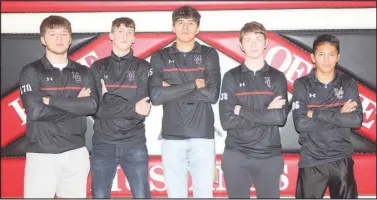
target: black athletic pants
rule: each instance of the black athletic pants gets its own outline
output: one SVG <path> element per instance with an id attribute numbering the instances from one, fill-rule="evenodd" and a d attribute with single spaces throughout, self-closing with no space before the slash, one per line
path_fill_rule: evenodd
<path id="1" fill-rule="evenodd" d="M 282 156 L 275 156 L 264 159 L 249 158 L 234 151 L 230 150 L 225 150 L 223 154 L 221 165 L 224 175 L 227 193 L 229 198 L 245 199 L 244 198 L 250 199 L 250 189 L 253 183 L 254 185 L 257 198 L 280 199 L 280 177 L 283 172 L 284 162 Z"/>
<path id="2" fill-rule="evenodd" d="M 358 196 L 356 183 L 353 170 L 354 162 L 352 158 L 348 157 L 332 162 L 316 166 L 303 168 L 299 168 L 296 189 L 296 198 L 302 199 L 305 198 L 323 198 L 327 187 L 329 187 L 330 194 L 330 198 L 343 199 L 356 199 Z"/>

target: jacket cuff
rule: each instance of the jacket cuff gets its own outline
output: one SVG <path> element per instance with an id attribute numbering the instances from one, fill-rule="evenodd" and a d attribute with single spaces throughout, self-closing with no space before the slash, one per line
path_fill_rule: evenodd
<path id="1" fill-rule="evenodd" d="M 56 97 L 54 97 L 50 96 L 49 99 L 49 104 L 47 105 L 54 106 L 56 103 Z"/>
<path id="2" fill-rule="evenodd" d="M 318 116 L 320 113 L 320 111 L 319 110 L 315 110 L 314 112 L 313 110 L 312 117 L 312 118 L 318 120 Z"/>
<path id="3" fill-rule="evenodd" d="M 244 108 L 242 105 L 239 111 L 239 116 L 244 117 L 246 117 L 247 116 L 245 112 L 245 109 L 242 108 Z"/>
<path id="4" fill-rule="evenodd" d="M 193 81 L 192 84 L 193 82 L 193 87 L 196 89 L 198 89 L 196 83 L 196 81 L 194 79 Z"/>
<path id="5" fill-rule="evenodd" d="M 107 92 L 103 94 L 103 99 L 109 100 L 112 96 L 110 93 Z"/>

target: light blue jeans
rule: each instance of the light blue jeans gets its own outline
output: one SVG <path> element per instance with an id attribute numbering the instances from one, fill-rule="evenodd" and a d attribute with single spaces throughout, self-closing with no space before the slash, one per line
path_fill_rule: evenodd
<path id="1" fill-rule="evenodd" d="M 215 147 L 213 139 L 204 139 L 194 138 L 196 139 L 176 140 L 169 140 L 163 139 L 161 147 L 162 149 L 162 160 L 164 177 L 167 189 L 168 197 L 171 198 L 188 198 L 188 169 L 192 178 L 193 190 L 193 194 L 194 198 L 213 198 L 213 185 L 215 161 Z"/>

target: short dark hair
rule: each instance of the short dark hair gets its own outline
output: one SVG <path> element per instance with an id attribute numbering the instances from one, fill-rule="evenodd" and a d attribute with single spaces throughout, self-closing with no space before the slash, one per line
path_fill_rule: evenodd
<path id="1" fill-rule="evenodd" d="M 266 34 L 267 32 L 263 24 L 260 23 L 255 21 L 251 21 L 253 22 L 246 23 L 242 28 L 240 32 L 239 42 L 240 41 L 241 43 L 244 35 L 245 34 L 250 32 L 255 33 L 259 33 L 263 35 L 266 40 Z"/>
<path id="2" fill-rule="evenodd" d="M 66 18 L 59 16 L 55 15 L 51 15 L 43 20 L 40 26 L 40 35 L 43 37 L 47 29 L 52 29 L 60 27 L 62 27 L 68 30 L 69 34 L 71 34 L 72 33 L 71 24 Z"/>
<path id="3" fill-rule="evenodd" d="M 115 18 L 117 19 L 113 20 L 111 29 L 111 33 L 113 33 L 115 29 L 116 27 L 117 29 L 120 25 L 124 24 L 123 25 L 128 28 L 132 28 L 136 29 L 135 22 L 131 18 L 127 17 L 121 17 L 119 18 Z"/>
<path id="4" fill-rule="evenodd" d="M 200 25 L 200 20 L 201 16 L 198 11 L 194 8 L 186 5 L 187 6 L 184 6 L 180 7 L 175 10 L 174 11 L 172 15 L 172 19 L 173 25 L 174 25 L 176 21 L 183 18 L 186 19 L 191 18 L 195 20 L 196 21 L 198 26 Z"/>
<path id="5" fill-rule="evenodd" d="M 318 36 L 317 36 L 314 41 L 313 44 L 313 48 L 312 53 L 314 54 L 318 46 L 323 44 L 326 43 L 331 44 L 329 45 L 335 46 L 338 52 L 339 55 L 340 51 L 340 43 L 339 39 L 335 36 L 330 34 L 322 34 Z"/>

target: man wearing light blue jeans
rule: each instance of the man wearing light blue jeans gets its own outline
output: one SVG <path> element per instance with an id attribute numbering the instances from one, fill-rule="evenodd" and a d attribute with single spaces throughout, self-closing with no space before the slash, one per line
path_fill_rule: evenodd
<path id="1" fill-rule="evenodd" d="M 153 105 L 163 105 L 162 135 L 162 161 L 166 185 L 169 198 L 188 198 L 188 169 L 192 178 L 194 198 L 212 198 L 215 161 L 214 132 L 214 114 L 211 106 L 217 102 L 220 89 L 221 76 L 220 72 L 218 52 L 213 48 L 201 45 L 194 40 L 199 31 L 200 17 L 199 12 L 190 6 L 182 6 L 173 12 L 173 31 L 177 37 L 172 46 L 159 50 L 151 56 L 151 68 L 149 80 L 149 88 L 150 98 Z"/>
<path id="2" fill-rule="evenodd" d="M 203 198 L 209 198 L 213 196 L 212 194 L 215 162 L 214 161 L 215 152 L 213 139 L 206 139 L 192 138 L 194 139 L 176 140 L 170 140 L 162 139 L 162 158 L 165 182 L 167 183 L 167 191 L 169 197 L 178 198 L 186 198 L 187 196 L 188 181 L 187 170 L 188 168 L 192 178 L 192 182 L 194 190 L 194 197 Z"/>

